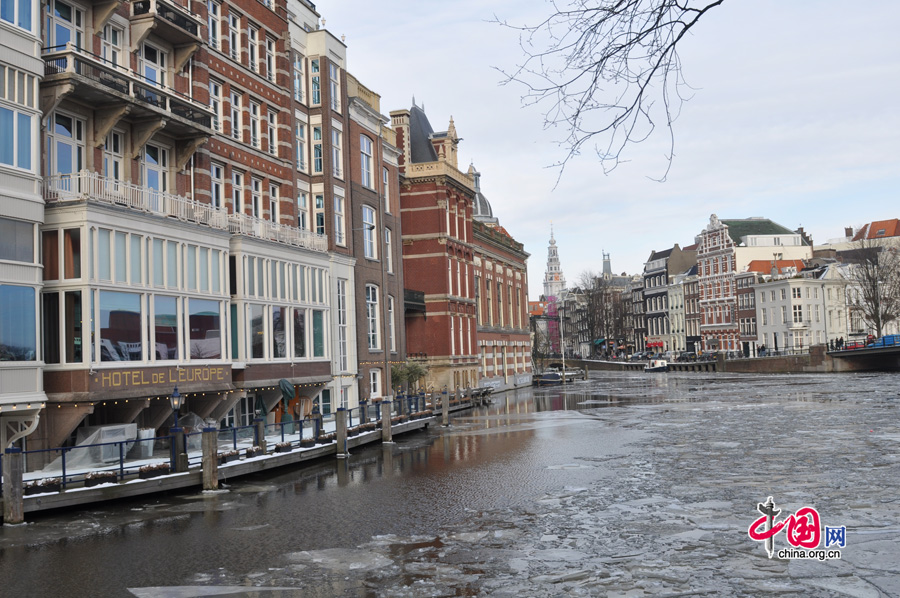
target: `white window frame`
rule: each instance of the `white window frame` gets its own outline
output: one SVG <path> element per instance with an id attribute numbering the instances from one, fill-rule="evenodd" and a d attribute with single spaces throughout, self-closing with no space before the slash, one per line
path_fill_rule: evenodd
<path id="1" fill-rule="evenodd" d="M 361 133 L 360 138 L 361 172 L 361 183 L 364 187 L 373 188 L 372 166 L 373 162 L 373 147 L 372 140 L 367 136 Z"/>
<path id="2" fill-rule="evenodd" d="M 65 45 L 65 41 L 57 38 L 58 29 L 66 29 L 73 38 L 69 40 L 78 48 L 82 50 L 84 41 L 85 11 L 76 4 L 59 0 L 50 0 L 47 4 L 45 42 L 45 49 Z M 72 20 L 64 20 L 54 14 L 54 7 L 58 3 L 71 9 Z M 21 5 L 17 1 L 16 10 Z M 32 21 L 33 28 L 36 21 Z"/>
<path id="3" fill-rule="evenodd" d="M 385 227 L 384 239 L 385 243 L 384 251 L 386 266 L 386 271 L 390 274 L 394 272 L 392 254 L 392 233 L 390 228 Z"/>
<path id="4" fill-rule="evenodd" d="M 313 214 L 315 230 L 316 234 L 321 235 L 326 235 L 326 221 L 325 198 L 323 193 L 316 193 L 314 196 L 314 209 Z"/>
<path id="5" fill-rule="evenodd" d="M 40 9 L 40 3 L 28 2 L 21 2 L 9 0 L 12 11 L 11 20 L 4 18 L 2 20 L 11 25 L 30 32 L 40 35 L 40 20 L 35 18 L 35 8 Z M 28 10 L 27 16 L 20 9 L 27 6 Z M 34 31 L 37 26 L 38 31 Z"/>
<path id="6" fill-rule="evenodd" d="M 317 106 L 321 104 L 320 60 L 317 58 L 311 60 L 311 104 Z"/>
<path id="7" fill-rule="evenodd" d="M 249 68 L 253 71 L 259 73 L 259 65 L 258 54 L 259 50 L 258 46 L 259 42 L 259 28 L 253 25 L 248 24 L 247 32 L 248 36 L 248 58 Z"/>
<path id="8" fill-rule="evenodd" d="M 143 82 L 152 84 L 157 87 L 166 88 L 168 79 L 168 53 L 160 47 L 145 41 L 141 44 L 141 48 L 138 57 L 138 69 L 140 78 Z M 156 61 L 147 58 L 147 49 L 151 49 L 155 52 L 157 57 Z M 155 76 L 150 78 L 147 72 L 153 72 Z"/>
<path id="9" fill-rule="evenodd" d="M 105 25 L 100 35 L 98 36 L 101 40 L 101 57 L 105 60 L 108 65 L 121 69 L 131 67 L 122 64 L 124 55 L 123 48 L 125 37 L 125 30 L 121 27 L 111 24 Z"/>
<path id="10" fill-rule="evenodd" d="M 233 139 L 240 140 L 242 139 L 242 125 L 241 120 L 242 106 L 242 95 L 239 91 L 232 90 L 230 95 L 231 131 L 231 136 Z"/>
<path id="11" fill-rule="evenodd" d="M 297 214 L 298 218 L 297 227 L 301 230 L 310 230 L 309 225 L 309 197 L 307 192 L 299 190 L 297 198 Z"/>
<path id="12" fill-rule="evenodd" d="M 389 180 L 389 171 L 387 167 L 383 167 L 382 170 L 383 175 L 382 178 L 383 189 L 382 190 L 384 202 L 384 209 L 385 213 L 390 214 L 391 212 L 390 191 Z"/>
<path id="13" fill-rule="evenodd" d="M 270 184 L 269 187 L 270 209 L 270 217 L 271 221 L 277 224 L 280 224 L 281 209 L 280 200 L 280 187 L 276 184 Z"/>
<path id="14" fill-rule="evenodd" d="M 389 337 L 390 352 L 397 353 L 396 337 L 394 301 L 394 297 L 389 294 L 387 298 L 388 302 Z"/>
<path id="15" fill-rule="evenodd" d="M 367 205 L 362 205 L 363 240 L 364 258 L 372 260 L 378 260 L 378 255 L 376 239 L 378 238 L 377 230 L 376 213 L 375 209 Z"/>
<path id="16" fill-rule="evenodd" d="M 240 214 L 244 214 L 244 173 L 236 170 L 232 170 L 232 200 L 234 213 Z"/>
<path id="17" fill-rule="evenodd" d="M 380 398 L 382 395 L 381 372 L 381 368 L 374 368 L 369 370 L 370 398 Z"/>
<path id="18" fill-rule="evenodd" d="M 329 73 L 330 99 L 331 108 L 336 112 L 341 112 L 340 82 L 340 68 L 334 63 L 329 61 Z"/>
<path id="19" fill-rule="evenodd" d="M 306 147 L 306 123 L 299 121 L 296 122 L 295 134 L 296 142 L 296 169 L 302 172 L 307 172 Z"/>
<path id="20" fill-rule="evenodd" d="M 240 61 L 241 57 L 241 53 L 240 34 L 241 28 L 240 24 L 241 18 L 240 14 L 230 11 L 228 16 L 229 32 L 229 42 L 230 46 L 229 51 L 230 55 L 233 60 Z"/>
<path id="21" fill-rule="evenodd" d="M 60 174 L 76 175 L 84 166 L 84 158 L 86 150 L 85 139 L 85 122 L 72 115 L 58 111 L 52 114 L 48 126 L 48 143 L 50 158 L 47 167 L 47 173 L 52 176 Z M 59 166 L 59 145 L 67 145 L 71 147 L 73 162 L 69 164 L 70 170 L 61 173 Z M 64 118 L 72 121 L 72 137 L 55 134 L 56 118 Z"/>
<path id="22" fill-rule="evenodd" d="M 251 176 L 251 215 L 255 218 L 262 219 L 262 180 Z"/>
<path id="23" fill-rule="evenodd" d="M 313 126 L 313 137 L 312 141 L 313 147 L 313 174 L 320 174 L 324 172 L 324 155 L 322 135 L 322 126 Z"/>
<path id="24" fill-rule="evenodd" d="M 208 41 L 210 48 L 219 49 L 220 43 L 219 41 L 220 33 L 221 3 L 212 0 L 208 0 L 207 4 L 208 18 Z"/>
<path id="25" fill-rule="evenodd" d="M 222 95 L 223 91 L 223 87 L 222 83 L 211 78 L 209 83 L 210 105 L 214 113 L 213 128 L 216 132 L 221 133 L 223 132 L 223 112 L 222 114 L 223 104 Z"/>
<path id="26" fill-rule="evenodd" d="M 342 372 L 347 370 L 349 365 L 348 356 L 348 333 L 347 310 L 347 279 L 337 279 L 337 314 L 338 336 L 338 370 Z"/>
<path id="27" fill-rule="evenodd" d="M 124 174 L 124 132 L 115 129 L 107 135 L 103 148 L 103 176 L 114 181 L 119 181 L 123 180 Z"/>
<path id="28" fill-rule="evenodd" d="M 334 215 L 334 229 L 335 243 L 342 246 L 346 246 L 345 223 L 345 215 L 344 213 L 345 199 L 343 195 L 336 193 L 335 192 L 333 201 Z"/>
<path id="29" fill-rule="evenodd" d="M 254 148 L 261 149 L 260 126 L 260 103 L 251 100 L 249 104 L 251 144 Z"/>
<path id="30" fill-rule="evenodd" d="M 221 208 L 224 204 L 224 196 L 225 192 L 224 175 L 225 170 L 224 166 L 213 161 L 210 168 L 211 186 L 211 192 L 210 201 L 212 206 L 216 208 Z"/>
<path id="31" fill-rule="evenodd" d="M 268 113 L 267 123 L 268 149 L 269 154 L 277 156 L 278 152 L 277 151 L 278 142 L 277 137 L 277 113 L 270 110 Z"/>
<path id="32" fill-rule="evenodd" d="M 332 141 L 333 175 L 337 178 L 343 178 L 342 169 L 342 153 L 341 149 L 342 133 L 338 128 L 332 128 Z"/>
<path id="33" fill-rule="evenodd" d="M 297 54 L 294 59 L 293 70 L 294 99 L 298 102 L 304 102 L 305 90 L 305 78 L 303 66 L 305 58 L 302 54 Z"/>
<path id="34" fill-rule="evenodd" d="M 266 54 L 265 58 L 266 64 L 266 77 L 270 82 L 275 82 L 276 77 L 275 54 L 276 43 L 274 39 L 267 36 L 265 42 L 265 48 Z"/>
<path id="35" fill-rule="evenodd" d="M 380 338 L 379 287 L 368 283 L 365 287 L 366 320 L 367 324 L 367 346 L 370 351 L 375 351 L 380 350 L 381 346 Z"/>

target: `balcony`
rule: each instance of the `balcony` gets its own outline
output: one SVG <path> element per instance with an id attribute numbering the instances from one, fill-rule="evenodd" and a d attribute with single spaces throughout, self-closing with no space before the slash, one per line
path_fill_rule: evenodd
<path id="1" fill-rule="evenodd" d="M 321 235 L 294 227 L 283 225 L 242 214 L 228 214 L 228 230 L 234 234 L 254 237 L 283 244 L 321 252 L 327 252 L 327 236 Z"/>
<path id="2" fill-rule="evenodd" d="M 132 32 L 137 41 L 131 41 L 135 48 L 151 32 L 176 45 L 201 44 L 200 32 L 204 21 L 200 16 L 193 13 L 171 0 L 132 0 L 131 5 L 131 14 Z"/>
<path id="3" fill-rule="evenodd" d="M 89 171 L 82 171 L 76 174 L 48 176 L 44 178 L 44 198 L 48 205 L 68 201 L 84 201 L 101 203 L 129 208 L 162 217 L 170 217 L 185 222 L 192 222 L 225 231 L 228 227 L 226 210 L 181 196 L 158 191 L 131 183 L 120 181 Z"/>
<path id="4" fill-rule="evenodd" d="M 404 289 L 404 307 L 406 312 L 413 312 L 426 313 L 425 293 L 421 291 L 409 289 Z"/>
<path id="5" fill-rule="evenodd" d="M 213 135 L 212 122 L 214 114 L 210 107 L 168 87 L 152 83 L 136 72 L 114 65 L 101 57 L 68 45 L 49 48 L 43 57 L 45 64 L 45 77 L 42 83 L 42 108 L 47 115 L 66 96 L 72 93 L 89 106 L 102 107 L 105 116 L 118 113 L 120 117 L 126 114 L 136 120 L 144 120 L 150 117 L 165 118 L 166 132 L 177 138 L 184 138 Z M 115 120 L 108 127 L 115 125 Z"/>

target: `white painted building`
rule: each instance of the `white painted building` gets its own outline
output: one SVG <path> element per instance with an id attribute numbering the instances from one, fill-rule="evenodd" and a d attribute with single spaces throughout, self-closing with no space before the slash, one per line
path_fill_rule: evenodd
<path id="1" fill-rule="evenodd" d="M 758 284 L 755 289 L 759 348 L 765 347 L 767 354 L 774 352 L 803 352 L 813 345 L 820 345 L 839 338 L 847 338 L 847 313 L 844 297 L 847 282 L 836 263 L 825 267 L 813 277 L 783 276 Z"/>

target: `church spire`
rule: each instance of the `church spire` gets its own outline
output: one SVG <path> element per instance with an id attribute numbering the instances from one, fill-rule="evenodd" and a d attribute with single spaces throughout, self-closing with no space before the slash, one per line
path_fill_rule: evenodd
<path id="1" fill-rule="evenodd" d="M 562 291 L 566 288 L 566 283 L 564 275 L 561 268 L 551 221 L 551 232 L 548 250 L 547 268 L 545 273 L 544 282 L 544 294 L 545 298 L 554 297 L 558 297 Z"/>

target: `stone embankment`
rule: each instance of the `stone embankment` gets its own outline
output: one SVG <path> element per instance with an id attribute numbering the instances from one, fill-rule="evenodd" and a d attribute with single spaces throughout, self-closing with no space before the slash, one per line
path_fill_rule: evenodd
<path id="1" fill-rule="evenodd" d="M 692 362 L 673 362 L 669 364 L 670 371 L 718 372 L 768 374 L 803 373 L 837 373 L 863 371 L 891 371 L 898 370 L 900 358 L 892 352 L 882 351 L 883 355 L 864 355 L 860 352 L 858 358 L 847 358 L 848 351 L 838 352 L 827 352 L 824 346 L 812 346 L 806 353 L 752 358 L 725 359 L 723 354 L 718 354 L 715 359 Z M 567 360 L 567 365 L 591 371 L 642 371 L 646 362 L 580 360 Z"/>
<path id="2" fill-rule="evenodd" d="M 349 449 L 378 441 L 391 442 L 393 436 L 423 429 L 434 423 L 449 424 L 450 413 L 470 408 L 487 400 L 483 393 L 434 393 L 427 414 L 413 419 L 412 414 L 392 421 L 390 409 L 381 410 L 382 418 L 377 428 L 354 435 L 349 434 L 345 409 L 336 413 L 335 439 L 309 447 L 301 445 L 263 447 L 259 456 L 243 456 L 239 460 L 223 463 L 218 452 L 215 427 L 204 431 L 202 455 L 197 465 L 190 465 L 187 453 L 179 455 L 173 473 L 166 468 L 164 474 L 152 477 L 141 475 L 119 480 L 118 475 L 110 482 L 93 486 L 85 485 L 26 496 L 23 491 L 24 455 L 19 451 L 7 451 L 3 456 L 2 522 L 9 524 L 23 523 L 25 514 L 62 508 L 68 508 L 162 492 L 201 488 L 205 491 L 217 490 L 220 481 L 283 467 L 301 465 L 306 462 L 330 456 L 341 458 L 349 456 Z"/>

